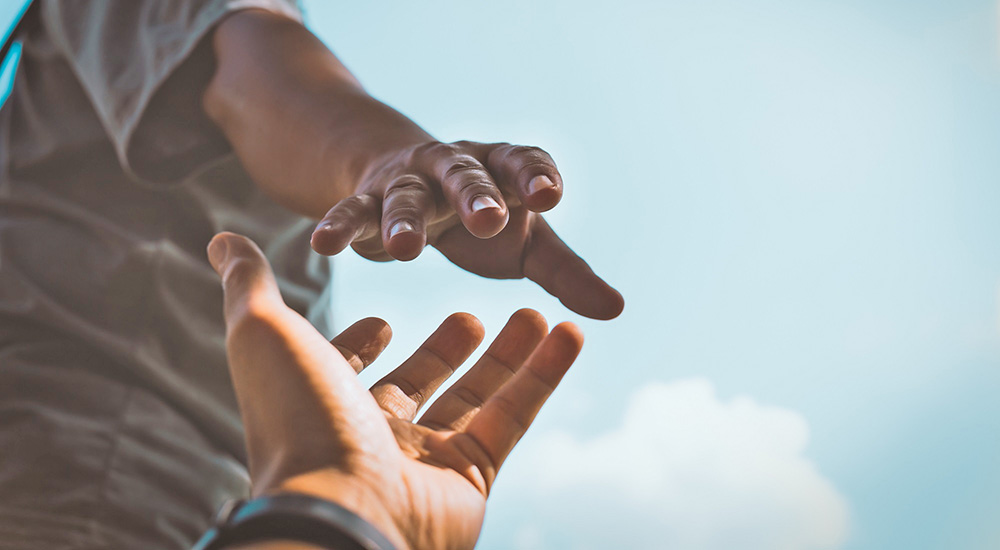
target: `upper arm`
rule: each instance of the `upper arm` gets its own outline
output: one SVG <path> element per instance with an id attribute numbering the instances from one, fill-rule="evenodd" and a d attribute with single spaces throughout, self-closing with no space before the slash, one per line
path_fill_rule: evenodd
<path id="1" fill-rule="evenodd" d="M 201 95 L 213 71 L 213 58 L 208 39 L 220 21 L 233 12 L 253 8 L 262 9 L 292 17 L 300 17 L 293 0 L 95 0 L 89 1 L 43 0 L 40 6 L 42 23 L 81 84 L 113 145 L 124 170 L 142 180 L 167 182 L 179 180 L 206 164 L 229 152 L 228 145 L 201 109 Z"/>

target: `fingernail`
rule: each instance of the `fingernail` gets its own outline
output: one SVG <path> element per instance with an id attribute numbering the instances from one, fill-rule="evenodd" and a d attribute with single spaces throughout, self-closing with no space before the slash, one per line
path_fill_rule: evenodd
<path id="1" fill-rule="evenodd" d="M 221 275 L 228 252 L 228 244 L 226 238 L 216 237 L 211 240 L 207 248 L 207 253 L 209 261 L 215 271 Z"/>
<path id="2" fill-rule="evenodd" d="M 528 194 L 532 195 L 544 189 L 555 187 L 551 179 L 544 175 L 540 175 L 531 179 L 528 184 Z"/>
<path id="3" fill-rule="evenodd" d="M 324 222 L 316 227 L 312 233 L 310 238 L 312 242 L 312 240 L 316 239 L 317 235 L 324 233 L 331 232 L 333 227 L 330 223 Z"/>
<path id="4" fill-rule="evenodd" d="M 501 208 L 498 202 L 490 196 L 484 195 L 476 196 L 470 205 L 473 212 L 477 212 L 486 209 L 499 209 Z"/>
<path id="5" fill-rule="evenodd" d="M 397 222 L 390 228 L 389 235 L 390 239 L 397 234 L 401 232 L 410 232 L 414 231 L 413 225 L 409 222 L 404 220 Z"/>

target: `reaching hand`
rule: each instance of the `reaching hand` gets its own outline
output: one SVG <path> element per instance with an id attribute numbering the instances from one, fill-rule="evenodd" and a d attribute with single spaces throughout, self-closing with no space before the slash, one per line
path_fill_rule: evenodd
<path id="1" fill-rule="evenodd" d="M 577 313 L 602 320 L 616 317 L 624 307 L 621 295 L 601 279 L 552 230 L 539 214 L 554 207 L 562 197 L 562 179 L 551 157 L 540 148 L 499 144 L 428 142 L 383 156 L 365 174 L 355 194 L 333 206 L 313 233 L 312 246 L 320 254 L 335 255 L 350 245 L 361 255 L 371 260 L 410 260 L 418 256 L 429 242 L 457 265 L 469 271 L 489 278 L 530 278 Z"/>
<path id="2" fill-rule="evenodd" d="M 255 494 L 295 491 L 326 498 L 350 509 L 381 529 L 399 548 L 472 549 L 481 528 L 486 499 L 499 468 L 580 351 L 583 337 L 575 326 L 564 322 L 548 332 L 543 316 L 529 309 L 516 312 L 485 354 L 414 423 L 419 408 L 470 355 L 483 338 L 483 328 L 471 314 L 452 314 L 409 359 L 376 384 L 368 393 L 354 375 L 375 359 L 388 343 L 391 333 L 384 321 L 371 318 L 359 321 L 328 343 L 306 320 L 284 305 L 269 266 L 258 248 L 248 238 L 220 233 L 209 246 L 209 259 L 223 280 L 230 368 L 246 430 L 250 473 Z"/>

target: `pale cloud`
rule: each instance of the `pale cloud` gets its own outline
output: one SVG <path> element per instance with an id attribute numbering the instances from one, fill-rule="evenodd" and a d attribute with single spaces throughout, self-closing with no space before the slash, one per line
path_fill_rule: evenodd
<path id="1" fill-rule="evenodd" d="M 808 440 L 808 425 L 800 413 L 758 403 L 746 396 L 720 401 L 711 383 L 703 378 L 647 385 L 631 397 L 621 425 L 594 438 L 582 439 L 563 433 L 544 434 L 519 451 L 524 454 L 504 476 L 512 479 L 495 511 L 520 525 L 504 534 L 487 531 L 483 547 L 529 550 L 548 548 L 584 549 L 635 548 L 686 550 L 797 550 L 839 548 L 848 530 L 848 508 L 842 496 L 803 454 Z"/>

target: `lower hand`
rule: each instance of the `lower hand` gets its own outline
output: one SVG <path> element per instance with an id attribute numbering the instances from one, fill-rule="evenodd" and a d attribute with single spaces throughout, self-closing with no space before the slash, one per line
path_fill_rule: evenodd
<path id="1" fill-rule="evenodd" d="M 328 343 L 307 321 L 283 304 L 272 273 L 260 250 L 248 238 L 220 233 L 209 246 L 209 259 L 223 280 L 230 368 L 246 430 L 250 472 L 254 494 L 294 491 L 329 499 L 351 510 L 379 528 L 400 548 L 473 548 L 481 528 L 486 500 L 499 468 L 580 351 L 583 337 L 575 326 L 564 322 L 548 332 L 543 316 L 531 310 L 517 311 L 484 355 L 415 422 L 419 410 L 439 386 L 470 356 L 483 337 L 483 326 L 470 314 L 455 314 L 448 318 L 407 361 L 366 391 L 354 375 L 377 357 L 392 336 L 388 326 L 378 318 L 361 320 Z"/>

